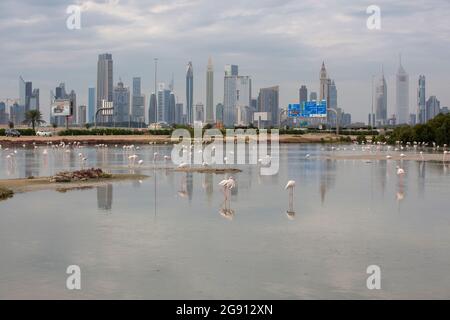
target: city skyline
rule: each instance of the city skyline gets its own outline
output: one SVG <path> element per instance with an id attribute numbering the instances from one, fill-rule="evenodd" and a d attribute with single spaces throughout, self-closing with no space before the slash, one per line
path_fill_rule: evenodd
<path id="1" fill-rule="evenodd" d="M 242 73 L 252 76 L 255 98 L 258 88 L 280 85 L 280 107 L 297 100 L 300 85 L 306 85 L 309 92 L 320 92 L 317 81 L 317 67 L 324 59 L 339 89 L 339 107 L 351 113 L 355 121 L 365 121 L 371 104 L 371 76 L 379 74 L 379 65 L 384 64 L 387 86 L 394 92 L 398 53 L 402 52 L 404 65 L 410 76 L 409 99 L 410 113 L 416 113 L 417 76 L 424 74 L 427 78 L 427 97 L 436 95 L 443 106 L 449 106 L 450 94 L 446 88 L 449 63 L 445 57 L 450 45 L 445 41 L 448 28 L 443 22 L 450 9 L 448 2 L 435 0 L 430 2 L 399 1 L 394 4 L 380 1 L 383 22 L 381 31 L 371 31 L 366 28 L 366 3 L 356 6 L 352 4 L 319 4 L 314 2 L 296 3 L 292 1 L 260 1 L 256 7 L 249 3 L 240 4 L 239 10 L 233 10 L 231 5 L 213 4 L 203 1 L 167 1 L 164 5 L 153 2 L 90 2 L 82 4 L 82 25 L 80 30 L 68 30 L 65 26 L 65 6 L 44 1 L 37 6 L 30 2 L 18 4 L 11 1 L 2 1 L 0 13 L 5 32 L 0 35 L 4 43 L 9 43 L 0 54 L 0 58 L 5 62 L 0 79 L 0 100 L 17 97 L 17 78 L 21 75 L 40 90 L 41 107 L 44 117 L 48 117 L 48 92 L 62 81 L 76 92 L 79 104 L 88 104 L 88 88 L 96 86 L 95 64 L 97 55 L 107 51 L 114 56 L 114 78 L 121 77 L 126 86 L 131 86 L 132 77 L 142 77 L 142 93 L 148 98 L 153 91 L 153 57 L 159 57 L 159 81 L 169 82 L 172 73 L 176 80 L 174 89 L 180 102 L 185 104 L 185 64 L 191 60 L 195 68 L 194 102 L 206 103 L 206 63 L 209 56 L 213 57 L 215 69 L 220 71 L 226 63 L 239 65 Z M 214 103 L 223 102 L 220 72 L 215 72 Z M 388 94 L 388 117 L 395 112 L 395 94 Z M 163 37 L 161 32 L 165 27 L 171 36 Z M 58 45 L 54 45 L 53 36 L 58 36 Z M 231 26 L 239 20 L 239 30 Z M 212 13 L 203 18 L 204 9 Z M 22 55 L 13 53 L 20 48 Z M 34 41 L 24 41 L 32 36 Z M 179 17 L 174 24 L 173 16 Z M 266 12 L 269 18 L 262 19 Z M 296 16 L 302 19 L 289 19 Z"/>

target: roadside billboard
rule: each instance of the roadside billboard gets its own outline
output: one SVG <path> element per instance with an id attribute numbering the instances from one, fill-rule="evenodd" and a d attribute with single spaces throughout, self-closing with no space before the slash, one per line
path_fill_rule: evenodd
<path id="1" fill-rule="evenodd" d="M 327 118 L 327 105 L 326 100 L 318 101 L 305 101 L 302 105 L 298 104 L 288 104 L 288 117 L 299 118 Z"/>
<path id="2" fill-rule="evenodd" d="M 68 99 L 57 99 L 52 103 L 51 110 L 51 115 L 54 116 L 71 116 L 71 101 Z"/>

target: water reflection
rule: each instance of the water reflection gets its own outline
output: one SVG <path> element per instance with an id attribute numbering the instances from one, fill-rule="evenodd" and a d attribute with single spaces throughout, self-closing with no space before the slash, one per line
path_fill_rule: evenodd
<path id="1" fill-rule="evenodd" d="M 110 211 L 112 209 L 113 195 L 113 186 L 112 184 L 108 184 L 106 185 L 97 187 L 97 200 L 98 208 L 102 210 Z"/>

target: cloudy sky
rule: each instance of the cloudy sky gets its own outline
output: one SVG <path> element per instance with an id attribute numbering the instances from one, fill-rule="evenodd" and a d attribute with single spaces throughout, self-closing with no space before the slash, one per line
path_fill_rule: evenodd
<path id="1" fill-rule="evenodd" d="M 19 74 L 41 90 L 41 108 L 48 119 L 49 91 L 61 82 L 78 93 L 78 104 L 86 104 L 88 87 L 96 85 L 96 66 L 98 54 L 108 52 L 114 55 L 114 83 L 121 79 L 130 87 L 133 75 L 142 77 L 144 94 L 153 92 L 153 57 L 159 57 L 158 80 L 168 83 L 174 73 L 176 95 L 181 103 L 185 101 L 184 76 L 187 61 L 194 63 L 194 102 L 205 102 L 205 74 L 208 57 L 212 57 L 215 69 L 215 103 L 223 101 L 223 69 L 225 64 L 238 64 L 240 74 L 253 76 L 253 97 L 261 87 L 280 85 L 280 104 L 283 106 L 298 99 L 298 88 L 304 83 L 310 91 L 318 91 L 320 66 L 324 59 L 330 76 L 335 80 L 338 90 L 338 106 L 351 113 L 354 121 L 366 121 L 371 105 L 371 75 L 379 76 L 383 64 L 388 85 L 388 114 L 394 113 L 395 95 L 395 73 L 398 67 L 398 55 L 402 54 L 404 67 L 410 75 L 410 109 L 415 112 L 417 79 L 420 73 L 427 76 L 427 95 L 437 95 L 443 106 L 450 106 L 450 0 L 349 1 L 285 0 L 161 0 L 157 1 L 129 0 L 66 1 L 62 0 L 0 0 L 0 100 L 18 97 L 18 80 Z M 66 27 L 67 7 L 74 4 L 81 6 L 81 30 L 70 30 Z M 381 8 L 381 30 L 368 30 L 366 8 L 373 3 Z"/>

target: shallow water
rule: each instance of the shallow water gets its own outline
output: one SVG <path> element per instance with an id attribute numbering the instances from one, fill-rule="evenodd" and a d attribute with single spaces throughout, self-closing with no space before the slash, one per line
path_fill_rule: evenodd
<path id="1" fill-rule="evenodd" d="M 258 166 L 241 166 L 243 172 L 236 174 L 237 188 L 233 190 L 230 205 L 235 215 L 223 217 L 224 197 L 218 183 L 225 175 L 174 172 L 170 170 L 136 169 L 135 172 L 152 176 L 140 182 L 120 182 L 85 190 L 67 192 L 45 191 L 16 194 L 12 199 L 0 202 L 0 298 L 99 298 L 194 299 L 198 298 L 229 299 L 370 298 L 450 298 L 450 169 L 441 163 L 402 161 L 325 160 L 320 156 L 336 153 L 351 153 L 350 148 L 332 151 L 327 145 L 280 145 L 280 172 L 274 176 L 260 176 Z M 6 160 L 6 155 L 14 150 L 0 150 L 0 178 L 47 176 L 59 171 L 80 168 L 78 153 L 49 150 L 45 157 L 42 146 L 36 150 L 19 148 L 13 162 Z M 113 172 L 130 172 L 125 165 L 127 157 L 121 147 L 104 149 L 84 148 L 79 151 L 89 158 L 86 166 L 110 167 Z M 81 291 L 66 290 L 66 267 L 79 264 L 82 274 Z M 368 265 L 378 265 L 381 269 L 381 290 L 368 290 L 366 285 Z M 135 152 L 149 164 L 155 152 L 170 154 L 170 146 L 146 146 Z M 288 217 L 288 192 L 283 188 L 289 179 L 296 180 L 293 205 L 295 217 Z M 407 173 L 403 178 L 396 175 L 396 165 L 402 166 Z"/>

